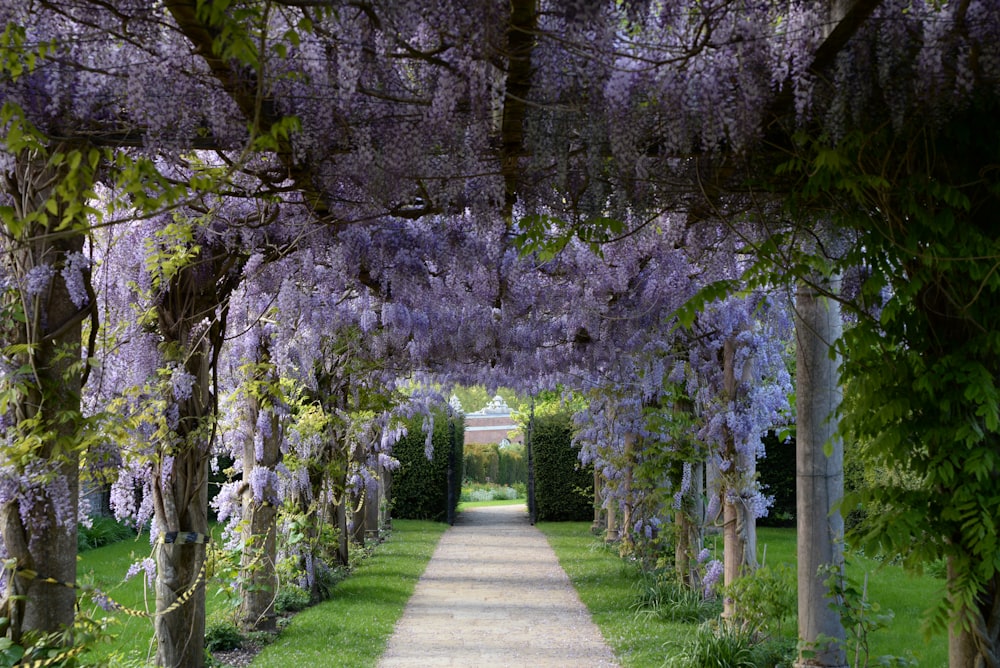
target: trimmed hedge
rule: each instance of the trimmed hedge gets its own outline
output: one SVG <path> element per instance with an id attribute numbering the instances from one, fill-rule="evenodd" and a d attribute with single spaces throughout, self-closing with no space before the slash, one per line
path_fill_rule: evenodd
<path id="1" fill-rule="evenodd" d="M 519 446 L 509 446 L 501 449 L 497 444 L 470 444 L 465 444 L 464 455 L 464 476 L 466 480 L 476 483 L 495 483 L 503 485 L 512 485 L 517 483 L 526 484 L 527 480 L 527 465 L 523 447 Z"/>
<path id="2" fill-rule="evenodd" d="M 774 502 L 767 516 L 757 520 L 758 526 L 790 527 L 796 526 L 796 445 L 794 439 L 783 443 L 774 432 L 768 432 L 762 439 L 765 448 L 766 456 L 758 459 L 757 470 L 764 493 L 774 497 Z"/>
<path id="3" fill-rule="evenodd" d="M 579 450 L 572 445 L 571 415 L 567 412 L 535 417 L 531 434 L 534 463 L 536 520 L 541 521 L 584 521 L 593 519 L 593 466 L 582 466 L 578 458 Z"/>
<path id="4" fill-rule="evenodd" d="M 420 416 L 407 420 L 407 435 L 394 445 L 393 454 L 400 462 L 400 467 L 393 474 L 391 491 L 392 499 L 392 516 L 396 518 L 447 521 L 449 517 L 449 481 L 448 477 L 449 459 L 453 462 L 454 469 L 452 477 L 453 488 L 451 513 L 457 508 L 461 490 L 464 436 L 464 421 L 461 417 L 450 418 L 446 409 L 434 410 L 433 455 L 429 461 L 425 455 L 425 434 L 422 428 L 424 418 Z M 452 444 L 452 434 L 454 434 L 454 457 L 448 457 Z"/>

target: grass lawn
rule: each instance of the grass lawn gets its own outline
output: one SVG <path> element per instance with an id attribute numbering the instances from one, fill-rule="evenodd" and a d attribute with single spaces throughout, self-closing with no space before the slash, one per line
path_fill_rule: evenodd
<path id="1" fill-rule="evenodd" d="M 523 505 L 526 503 L 524 498 L 519 499 L 513 499 L 509 500 L 505 499 L 488 501 L 461 501 L 458 506 L 458 512 L 460 512 L 466 508 L 471 508 L 489 506 L 514 505 Z"/>
<path id="2" fill-rule="evenodd" d="M 295 615 L 280 635 L 259 654 L 251 665 L 257 668 L 296 666 L 336 666 L 355 667 L 374 666 L 447 524 L 395 519 L 391 537 L 358 565 L 348 578 L 337 585 L 331 599 Z M 619 559 L 616 547 L 609 547 L 590 533 L 590 522 L 539 524 L 596 622 L 625 668 L 661 666 L 675 647 L 693 635 L 695 624 L 664 621 L 649 615 L 638 618 L 632 609 L 641 573 L 635 565 Z M 860 581 L 868 570 L 870 598 L 896 614 L 891 626 L 871 637 L 873 658 L 883 654 L 904 655 L 909 649 L 919 660 L 920 667 L 938 668 L 947 664 L 947 641 L 942 635 L 925 644 L 920 631 L 920 613 L 937 596 L 943 584 L 939 579 L 910 576 L 898 568 L 855 557 L 850 563 L 851 576 Z M 126 607 L 152 610 L 153 601 L 146 602 L 142 576 L 123 584 L 122 578 L 129 565 L 151 553 L 147 537 L 81 553 L 78 570 L 81 582 L 95 585 Z M 103 613 L 87 601 L 83 610 L 97 617 L 108 616 L 116 640 L 82 656 L 84 665 L 145 666 L 153 655 L 151 621 L 118 613 Z M 792 529 L 759 529 L 759 554 L 771 566 L 795 562 L 795 535 Z M 219 583 L 209 581 L 207 601 L 209 620 L 223 617 L 232 611 L 232 601 L 218 593 Z"/>
<path id="3" fill-rule="evenodd" d="M 607 546 L 591 534 L 589 521 L 539 524 L 602 632 L 623 665 L 628 668 L 662 666 L 672 647 L 692 635 L 696 625 L 663 621 L 651 616 L 643 616 L 639 621 L 631 609 L 640 577 L 639 568 L 620 559 L 616 548 Z M 879 631 L 870 638 L 872 658 L 885 654 L 904 655 L 910 650 L 924 668 L 938 668 L 947 665 L 947 639 L 939 635 L 926 644 L 920 631 L 921 612 L 941 589 L 943 582 L 928 576 L 917 577 L 906 574 L 900 567 L 880 565 L 870 560 L 856 558 L 851 561 L 849 576 L 861 581 L 868 570 L 871 600 L 878 602 L 883 610 L 892 608 L 896 618 L 887 630 Z M 758 532 L 759 555 L 771 566 L 795 563 L 795 530 L 762 528 Z"/>
<path id="4" fill-rule="evenodd" d="M 152 549 L 146 533 L 136 539 L 126 540 L 103 547 L 83 552 L 78 557 L 78 582 L 98 588 L 112 599 L 127 608 L 152 612 L 155 608 L 155 595 L 151 587 L 146 587 L 144 574 L 140 574 L 126 582 L 123 579 L 130 565 L 151 555 Z M 141 666 L 151 660 L 155 652 L 152 642 L 153 628 L 151 619 L 131 616 L 121 612 L 104 612 L 85 596 L 81 601 L 81 610 L 94 618 L 107 618 L 109 632 L 115 636 L 115 642 L 98 645 L 81 657 L 80 661 L 85 665 Z"/>
<path id="5" fill-rule="evenodd" d="M 374 666 L 447 524 L 395 519 L 390 537 L 356 567 L 348 578 L 337 585 L 331 599 L 295 615 L 277 639 L 254 660 L 252 666 Z M 152 590 L 144 589 L 143 574 L 123 583 L 123 577 L 131 564 L 151 554 L 147 536 L 136 540 L 128 540 L 81 553 L 78 564 L 78 581 L 99 588 L 117 602 L 129 608 L 152 611 L 155 607 Z M 150 619 L 100 611 L 85 597 L 82 610 L 95 618 L 106 617 L 109 621 L 109 630 L 115 637 L 113 642 L 99 645 L 81 657 L 82 665 L 149 666 L 156 651 L 152 644 L 152 623 Z M 222 593 L 220 583 L 210 579 L 207 590 L 207 616 L 209 620 L 227 617 L 233 610 L 234 602 Z"/>
<path id="6" fill-rule="evenodd" d="M 560 562 L 605 638 L 623 666 L 662 666 L 664 659 L 664 644 L 667 640 L 684 637 L 689 629 L 685 624 L 650 622 L 644 619 L 639 624 L 630 609 L 635 597 L 634 584 L 640 579 L 637 567 L 619 559 L 616 548 L 608 547 L 590 533 L 590 522 L 562 522 L 557 523 L 541 523 L 537 525 L 546 535 Z"/>
<path id="7" fill-rule="evenodd" d="M 251 663 L 254 668 L 278 668 L 315 666 L 360 668 L 375 665 L 443 532 L 448 528 L 447 524 L 412 520 L 393 520 L 392 536 L 357 567 L 347 579 L 337 585 L 331 599 L 303 611 L 293 617 L 289 626 Z"/>

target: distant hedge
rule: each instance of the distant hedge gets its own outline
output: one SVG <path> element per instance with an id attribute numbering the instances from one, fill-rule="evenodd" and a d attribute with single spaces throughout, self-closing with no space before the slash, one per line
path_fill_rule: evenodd
<path id="1" fill-rule="evenodd" d="M 407 435 L 394 445 L 393 453 L 400 462 L 400 467 L 393 474 L 391 492 L 393 517 L 403 519 L 427 519 L 435 521 L 448 521 L 449 484 L 448 471 L 450 458 L 454 467 L 452 478 L 453 490 L 451 511 L 455 510 L 459 499 L 462 476 L 464 433 L 464 421 L 461 417 L 449 418 L 446 408 L 434 412 L 434 426 L 432 439 L 433 453 L 432 459 L 428 460 L 425 454 L 425 434 L 422 428 L 423 417 L 419 416 L 407 422 Z M 454 454 L 449 457 L 454 434 Z M 455 426 L 453 432 L 450 426 L 453 421 Z"/>
<path id="2" fill-rule="evenodd" d="M 465 445 L 464 454 L 464 477 L 467 481 L 477 483 L 497 483 L 503 485 L 512 485 L 517 483 L 526 484 L 527 480 L 527 466 L 523 446 L 513 445 L 501 448 L 498 444 L 476 444 L 470 443 Z"/>
<path id="3" fill-rule="evenodd" d="M 571 417 L 568 411 L 535 417 L 531 433 L 531 440 L 534 462 L 536 520 L 541 521 L 584 521 L 593 519 L 593 466 L 581 466 L 578 457 L 578 449 L 572 446 Z"/>
<path id="4" fill-rule="evenodd" d="M 758 519 L 758 526 L 794 527 L 796 522 L 796 445 L 794 439 L 784 442 L 780 440 L 774 432 L 769 432 L 762 438 L 766 455 L 757 461 L 757 470 L 764 493 L 775 498 L 767 516 Z"/>

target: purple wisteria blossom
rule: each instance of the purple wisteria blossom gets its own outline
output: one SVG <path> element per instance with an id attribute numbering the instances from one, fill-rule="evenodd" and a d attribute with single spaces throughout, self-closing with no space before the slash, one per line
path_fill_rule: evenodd
<path id="1" fill-rule="evenodd" d="M 127 581 L 134 577 L 141 572 L 145 574 L 147 587 L 154 587 L 156 572 L 156 564 L 153 559 L 148 557 L 131 564 L 123 580 Z"/>
<path id="2" fill-rule="evenodd" d="M 81 253 L 75 252 L 67 256 L 61 273 L 71 300 L 77 308 L 82 308 L 89 303 L 88 285 L 90 268 L 92 263 L 90 259 Z"/>
<path id="3" fill-rule="evenodd" d="M 703 591 L 705 598 L 714 598 L 721 577 L 724 571 L 724 565 L 722 561 L 716 560 L 712 560 L 707 563 L 704 576 L 702 580 Z"/>
<path id="4" fill-rule="evenodd" d="M 30 297 L 34 297 L 40 295 L 48 289 L 52 279 L 56 272 L 53 266 L 46 264 L 41 264 L 31 268 L 25 276 L 24 285 L 25 294 Z"/>

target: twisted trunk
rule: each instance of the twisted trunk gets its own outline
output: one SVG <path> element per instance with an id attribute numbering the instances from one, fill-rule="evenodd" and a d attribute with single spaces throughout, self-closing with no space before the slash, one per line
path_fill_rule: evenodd
<path id="1" fill-rule="evenodd" d="M 176 427 L 164 441 L 158 443 L 153 475 L 154 526 L 162 533 L 156 552 L 157 569 L 155 630 L 157 641 L 156 665 L 174 668 L 196 668 L 204 664 L 205 604 L 204 570 L 208 529 L 208 462 L 215 431 L 217 358 L 224 340 L 227 301 L 239 282 L 242 256 L 220 249 L 215 252 L 205 249 L 197 260 L 175 274 L 157 308 L 163 352 L 166 358 L 182 365 L 194 380 L 188 398 L 168 397 L 177 407 Z M 172 542 L 170 536 L 176 533 L 177 539 Z"/>
<path id="2" fill-rule="evenodd" d="M 753 480 L 755 463 L 751 457 L 742 457 L 737 451 L 734 437 L 729 428 L 724 426 L 725 437 L 724 460 L 730 462 L 730 468 L 722 474 L 723 486 L 721 491 L 723 504 L 724 584 L 727 587 L 740 577 L 752 572 L 757 568 L 756 551 L 756 521 L 742 499 L 747 480 Z M 736 341 L 731 337 L 724 342 L 722 353 L 723 359 L 723 395 L 726 402 L 733 405 L 737 400 L 737 371 L 735 367 Z M 735 619 L 739 614 L 729 596 L 724 597 L 724 618 Z"/>
<path id="3" fill-rule="evenodd" d="M 88 275 L 83 276 L 89 302 L 77 308 L 62 271 L 69 257 L 83 250 L 87 221 L 63 221 L 66 203 L 56 189 L 72 178 L 65 163 L 56 167 L 42 151 L 23 151 L 15 157 L 15 169 L 4 176 L 4 188 L 13 203 L 13 221 L 0 236 L 0 271 L 16 279 L 17 285 L 6 290 L 0 303 L 0 351 L 18 371 L 0 376 L 13 396 L 0 427 L 15 452 L 27 447 L 30 461 L 3 460 L 4 475 L 13 477 L 20 491 L 0 506 L 0 529 L 7 558 L 14 560 L 17 568 L 0 604 L 9 620 L 9 638 L 18 643 L 25 633 L 52 633 L 73 625 L 76 593 L 71 588 L 42 581 L 45 577 L 72 584 L 76 579 L 79 461 L 83 435 L 80 395 L 84 380 L 81 364 L 83 319 L 94 316 Z M 48 266 L 53 272 L 46 287 L 35 293 L 27 293 L 31 270 Z M 91 187 L 92 175 L 81 168 L 72 187 L 81 193 Z M 59 234 L 52 233 L 56 222 L 63 226 Z M 68 146 L 57 146 L 55 153 L 67 150 Z"/>
<path id="4" fill-rule="evenodd" d="M 247 630 L 272 632 L 276 630 L 275 598 L 278 584 L 276 572 L 277 554 L 277 510 L 275 503 L 278 494 L 273 473 L 282 459 L 280 423 L 273 410 L 270 415 L 270 431 L 263 439 L 261 457 L 257 456 L 254 434 L 245 439 L 243 451 L 244 474 L 243 516 L 246 522 L 243 531 L 243 553 L 241 559 L 241 604 L 239 614 L 240 626 Z M 257 425 L 261 406 L 259 397 L 250 397 L 246 425 Z M 252 482 L 258 468 L 271 473 L 258 499 Z M 266 362 L 260 366 L 256 386 L 261 387 L 268 383 Z M 259 358 L 263 361 L 270 357 L 265 349 L 260 351 Z"/>

